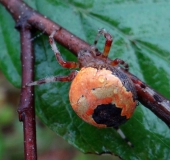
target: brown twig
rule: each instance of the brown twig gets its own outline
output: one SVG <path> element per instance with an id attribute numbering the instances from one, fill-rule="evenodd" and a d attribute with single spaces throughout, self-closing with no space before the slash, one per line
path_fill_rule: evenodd
<path id="1" fill-rule="evenodd" d="M 12 15 L 16 22 L 16 28 L 20 31 L 21 51 L 22 71 L 22 86 L 24 86 L 27 82 L 35 80 L 33 78 L 33 66 L 34 62 L 33 47 L 31 39 L 31 30 L 30 32 L 31 27 L 27 22 L 27 17 L 24 17 L 25 15 L 21 16 L 19 15 L 22 15 L 22 12 L 16 12 L 18 11 L 22 11 L 16 6 L 12 4 L 14 4 L 22 1 L 16 1 L 10 0 L 12 1 L 0 1 L 9 11 Z M 36 160 L 37 158 L 36 136 L 35 118 L 34 97 L 34 91 L 33 87 L 26 87 L 28 88 L 23 88 L 21 89 L 20 102 L 19 109 L 18 107 L 19 120 L 23 122 L 24 140 L 24 150 L 25 160 Z M 33 11 L 29 12 L 28 10 L 27 15 Z"/>
<path id="2" fill-rule="evenodd" d="M 133 75 L 129 73 L 127 73 L 131 79 L 134 83 L 136 88 L 139 102 L 143 104 L 143 105 L 149 109 L 154 113 L 168 125 L 169 128 L 170 126 L 170 100 L 167 99 L 163 96 L 151 88 L 143 82 L 138 79 L 138 78 Z"/>
<path id="3" fill-rule="evenodd" d="M 12 15 L 16 22 L 16 28 L 20 31 L 21 51 L 22 71 L 22 85 L 23 87 L 26 83 L 34 80 L 33 77 L 33 66 L 34 62 L 33 47 L 31 39 L 31 30 L 30 32 L 31 27 L 32 26 L 27 23 L 27 19 L 24 14 L 23 17 L 20 18 L 21 13 L 22 15 L 22 11 L 17 9 L 19 8 L 13 4 L 20 2 L 21 4 L 21 1 L 16 1 L 10 0 L 12 1 L 0 1 L 9 11 Z M 28 88 L 23 88 L 21 89 L 20 102 L 19 109 L 18 107 L 19 120 L 23 122 L 24 140 L 24 150 L 25 160 L 36 160 L 37 158 L 36 136 L 35 118 L 34 97 L 34 88 L 32 87 L 26 87 Z M 26 15 L 28 15 L 32 13 L 33 12 L 29 10 Z M 21 12 L 17 12 L 17 11 L 21 11 Z"/>
<path id="4" fill-rule="evenodd" d="M 0 0 L 0 4 L 1 2 L 7 9 L 11 14 L 17 23 L 18 26 L 22 26 L 23 23 L 27 22 L 27 26 L 29 26 L 33 27 L 43 32 L 48 35 L 50 35 L 52 31 L 57 30 L 58 30 L 58 34 L 56 34 L 54 38 L 58 42 L 69 50 L 76 55 L 80 50 L 86 48 L 86 49 L 90 48 L 90 45 L 85 42 L 69 32 L 57 24 L 48 19 L 44 16 L 35 11 L 20 0 Z M 170 101 L 164 97 L 157 93 L 152 89 L 130 73 L 127 73 L 134 83 L 137 91 L 139 101 L 151 110 L 169 126 L 170 126 Z M 31 105 L 26 103 L 28 103 L 28 101 L 24 102 L 26 97 L 27 101 L 29 92 L 33 90 L 29 88 L 26 89 L 22 89 L 22 90 L 21 102 L 22 108 L 26 109 L 23 113 L 22 114 L 22 109 L 21 112 L 20 116 L 23 117 L 23 114 L 29 113 L 28 115 L 24 115 L 25 119 L 30 118 L 32 113 L 25 108 Z M 23 84 L 32 81 L 32 73 L 29 75 L 28 73 L 26 76 L 24 71 L 23 73 Z M 24 66 L 29 60 L 31 64 L 32 63 L 32 59 L 27 59 L 27 61 L 23 61 Z M 27 30 L 21 30 L 21 33 L 25 34 L 26 32 L 28 35 L 29 31 Z M 26 55 L 32 55 L 32 52 L 30 52 Z M 23 42 L 24 38 L 20 40 Z M 24 47 L 22 50 L 25 51 Z M 24 52 L 21 54 L 25 54 Z"/>
<path id="5" fill-rule="evenodd" d="M 36 154 L 36 135 L 35 120 L 34 101 L 33 95 L 34 93 L 33 87 L 28 87 L 26 88 L 22 88 L 21 92 L 20 105 L 18 109 L 19 117 L 20 121 L 23 121 L 24 126 L 24 141 L 25 155 L 25 159 L 28 160 L 32 159 L 36 159 L 37 155 Z M 22 46 L 21 45 L 21 50 L 22 70 L 22 86 L 26 84 L 28 81 L 32 81 L 33 79 L 33 50 L 32 45 L 30 40 L 31 38 L 31 34 L 29 29 L 25 28 L 21 28 L 20 30 Z"/>
<path id="6" fill-rule="evenodd" d="M 35 118 L 34 99 L 34 91 L 33 87 L 29 87 L 25 88 L 22 88 L 21 91 L 20 100 L 20 104 L 18 109 L 19 119 L 21 121 L 23 121 L 24 141 L 24 146 L 25 160 L 36 160 L 37 158 L 36 139 L 36 135 Z M 34 62 L 33 57 L 33 46 L 31 42 L 31 34 L 30 29 L 28 26 L 24 25 L 25 26 L 18 26 L 20 31 L 21 42 L 22 42 L 21 47 L 21 51 L 22 71 L 22 86 L 23 86 L 29 81 L 33 81 L 33 66 Z"/>

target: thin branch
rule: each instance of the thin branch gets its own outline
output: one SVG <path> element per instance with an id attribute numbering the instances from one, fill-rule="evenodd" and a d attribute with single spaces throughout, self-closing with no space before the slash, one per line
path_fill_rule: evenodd
<path id="1" fill-rule="evenodd" d="M 34 91 L 33 87 L 28 87 L 26 88 L 22 88 L 21 91 L 20 100 L 20 104 L 18 109 L 19 119 L 21 121 L 23 121 L 24 141 L 24 150 L 25 160 L 36 160 L 37 158 L 36 134 L 35 119 L 34 97 Z M 34 62 L 33 57 L 33 47 L 31 39 L 31 33 L 30 31 L 31 27 L 27 22 L 27 18 L 22 17 L 22 22 L 19 16 L 23 13 L 19 11 L 17 6 L 14 5 L 12 8 L 11 5 L 16 3 L 19 4 L 17 2 L 21 3 L 21 1 L 16 1 L 10 0 L 8 1 L 0 1 L 8 10 L 10 12 L 17 23 L 17 28 L 20 32 L 21 50 L 22 71 L 22 86 L 23 86 L 28 82 L 33 81 L 33 66 Z M 19 13 L 19 15 L 17 14 L 13 14 L 15 13 Z"/>
<path id="2" fill-rule="evenodd" d="M 22 121 L 23 121 L 24 141 L 24 148 L 25 160 L 36 160 L 37 158 L 36 138 L 35 116 L 34 99 L 34 91 L 33 87 L 27 87 L 21 89 L 20 102 L 19 109 L 18 107 L 19 120 Z M 22 86 L 24 86 L 27 82 L 35 80 L 33 78 L 33 66 L 34 62 L 33 57 L 33 47 L 31 39 L 32 38 L 31 35 L 30 29 L 27 25 L 23 24 L 22 26 L 18 26 L 18 28 L 20 31 L 20 38 L 22 43 L 21 46 L 21 51 L 22 71 Z"/>
<path id="3" fill-rule="evenodd" d="M 21 89 L 20 102 L 19 109 L 18 107 L 19 120 L 23 122 L 24 140 L 24 150 L 25 160 L 35 160 L 37 159 L 37 155 L 36 134 L 35 118 L 34 97 L 34 88 L 32 87 L 26 87 L 28 88 L 23 88 Z M 17 12 L 19 11 L 17 7 L 18 6 L 11 7 L 10 5 L 14 4 L 22 1 L 14 1 L 10 0 L 12 1 L 0 1 L 3 5 L 4 4 L 11 14 L 16 21 L 17 24 L 16 27 L 20 32 L 21 50 L 22 71 L 22 86 L 23 86 L 27 83 L 34 80 L 33 77 L 33 66 L 34 62 L 33 57 L 34 57 L 33 52 L 33 47 L 31 39 L 31 30 L 30 32 L 31 27 L 27 22 L 27 18 L 23 16 L 20 20 L 20 16 L 23 12 L 20 10 L 21 12 Z M 27 12 L 27 15 L 29 15 L 29 12 Z M 20 14 L 15 14 L 13 13 L 18 13 Z"/>
<path id="4" fill-rule="evenodd" d="M 149 109 L 162 120 L 170 127 L 170 100 L 167 99 L 163 96 L 151 88 L 146 84 L 138 79 L 138 78 L 133 75 L 129 73 L 127 73 L 131 79 L 134 83 L 137 91 L 138 99 L 143 105 Z"/>
<path id="5" fill-rule="evenodd" d="M 65 47 L 69 50 L 76 55 L 77 54 L 79 50 L 86 48 L 86 49 L 90 48 L 90 45 L 84 41 L 79 38 L 60 26 L 44 16 L 40 14 L 24 3 L 23 1 L 19 0 L 0 0 L 0 4 L 1 2 L 11 14 L 16 22 L 18 24 L 22 23 L 26 21 L 33 27 L 41 31 L 45 34 L 50 35 L 54 30 L 58 30 L 58 31 L 54 38 L 55 38 L 56 41 Z"/>

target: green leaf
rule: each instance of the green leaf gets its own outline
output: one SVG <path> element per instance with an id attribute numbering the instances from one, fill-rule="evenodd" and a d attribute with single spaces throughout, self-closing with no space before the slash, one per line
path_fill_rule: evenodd
<path id="1" fill-rule="evenodd" d="M 19 35 L 14 27 L 15 25 L 14 20 L 12 19 L 10 14 L 8 13 L 7 12 L 4 7 L 0 6 L 0 47 L 0 68 L 3 72 L 8 80 L 14 85 L 17 87 L 19 87 L 21 83 L 21 71 L 20 52 L 20 40 Z"/>
<path id="2" fill-rule="evenodd" d="M 166 97 L 170 99 L 170 35 L 169 29 L 170 23 L 169 17 L 170 13 L 170 2 L 165 0 L 160 1 L 148 0 L 138 1 L 140 0 L 131 0 L 127 1 L 121 0 L 106 0 L 108 1 L 96 0 L 87 1 L 79 0 L 67 0 L 63 1 L 55 0 L 50 0 L 38 1 L 33 2 L 27 1 L 38 11 L 70 31 L 84 40 L 92 44 L 99 28 L 105 28 L 114 38 L 114 42 L 109 56 L 113 59 L 118 58 L 125 60 L 130 66 L 130 72 L 138 77 Z M 168 127 L 150 111 L 142 105 L 138 106 L 132 118 L 125 124 L 120 127 L 135 147 L 131 149 L 121 138 L 114 129 L 110 128 L 104 129 L 98 129 L 82 121 L 73 111 L 69 103 L 68 95 L 70 83 L 54 82 L 56 83 L 47 84 L 36 87 L 36 107 L 37 113 L 44 123 L 54 131 L 83 152 L 97 153 L 110 152 L 120 156 L 123 159 L 170 159 L 170 132 Z M 6 57 L 5 61 L 0 55 L 0 64 L 1 68 L 6 67 L 3 71 L 10 81 L 17 86 L 20 82 L 20 76 L 11 76 L 20 74 L 20 64 L 13 59 L 19 59 L 19 46 L 17 46 L 19 39 L 18 33 L 13 31 L 14 23 L 11 24 L 12 20 L 6 11 L 0 5 L 0 18 L 4 18 L 4 22 L 0 21 L 1 32 L 4 33 L 0 40 L 3 53 Z M 57 75 L 67 75 L 71 70 L 61 68 L 56 61 L 53 53 L 49 45 L 47 36 L 41 36 L 34 39 L 35 53 L 36 58 L 35 67 L 36 79 Z M 77 59 L 68 50 L 57 44 L 64 59 L 71 61 Z M 98 45 L 99 49 L 102 51 L 104 43 L 104 38 L 101 38 Z"/>

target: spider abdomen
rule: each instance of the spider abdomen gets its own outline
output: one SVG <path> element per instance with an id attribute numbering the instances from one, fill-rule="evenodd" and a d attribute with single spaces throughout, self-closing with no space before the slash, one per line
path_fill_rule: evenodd
<path id="1" fill-rule="evenodd" d="M 85 121 L 97 127 L 117 127 L 123 123 L 131 117 L 135 109 L 137 104 L 136 91 L 133 84 L 126 74 L 114 67 L 110 70 L 105 68 L 99 69 L 91 67 L 83 68 L 78 72 L 71 85 L 69 95 L 71 105 L 73 109 L 77 114 L 81 118 Z"/>

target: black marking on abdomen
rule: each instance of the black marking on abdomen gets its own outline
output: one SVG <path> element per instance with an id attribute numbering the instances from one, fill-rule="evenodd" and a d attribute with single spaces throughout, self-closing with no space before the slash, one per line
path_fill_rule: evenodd
<path id="1" fill-rule="evenodd" d="M 123 85 L 129 93 L 129 91 L 132 92 L 133 96 L 133 99 L 134 101 L 137 100 L 137 95 L 135 87 L 132 81 L 124 72 L 119 69 L 115 67 L 112 67 L 111 70 L 113 75 L 117 76 L 121 81 Z"/>
<path id="2" fill-rule="evenodd" d="M 121 116 L 121 113 L 122 109 L 120 108 L 118 108 L 114 105 L 116 104 L 101 104 L 103 105 L 98 105 L 94 110 L 94 112 L 92 116 L 92 117 L 97 124 L 104 124 L 108 127 L 117 127 L 126 122 L 127 121 L 126 116 Z"/>

